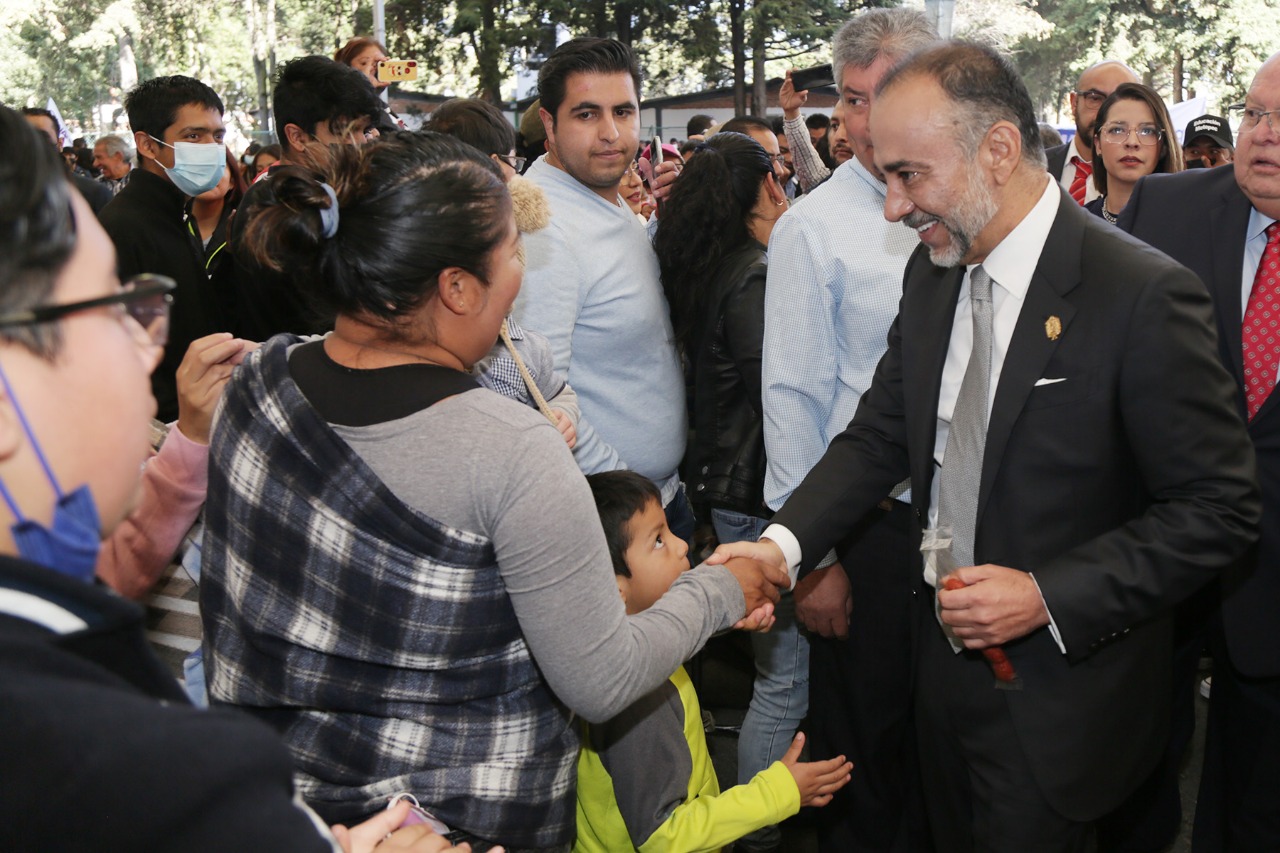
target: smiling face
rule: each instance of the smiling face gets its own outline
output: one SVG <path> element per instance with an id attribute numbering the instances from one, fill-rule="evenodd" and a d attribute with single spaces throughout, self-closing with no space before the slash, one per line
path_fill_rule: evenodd
<path id="1" fill-rule="evenodd" d="M 632 77 L 628 72 L 606 73 L 576 72 L 566 77 L 564 98 L 554 118 L 545 109 L 539 112 L 547 133 L 548 162 L 561 169 L 608 201 L 616 202 L 618 185 L 639 146 L 639 118 L 638 97 Z"/>
<path id="2" fill-rule="evenodd" d="M 873 105 L 872 122 L 876 163 L 886 178 L 885 218 L 913 229 L 928 248 L 931 261 L 938 266 L 951 267 L 974 262 L 991 250 L 983 233 L 998 211 L 998 204 L 982 164 L 956 140 L 957 117 L 954 108 L 936 83 L 920 74 L 898 82 Z"/>
<path id="3" fill-rule="evenodd" d="M 1145 145 L 1140 143 L 1137 130 L 1145 127 L 1159 129 L 1159 125 L 1149 105 L 1142 101 L 1127 98 L 1113 102 L 1106 116 L 1100 137 L 1095 140 L 1095 150 L 1105 163 L 1109 192 L 1113 182 L 1126 186 L 1134 184 L 1142 177 L 1154 172 L 1164 150 L 1164 139 L 1155 145 Z M 1120 142 L 1113 142 L 1110 130 L 1123 127 L 1130 131 Z"/>
<path id="4" fill-rule="evenodd" d="M 1280 129 L 1280 116 L 1267 116 L 1252 131 L 1239 130 L 1234 161 L 1235 177 L 1241 189 L 1259 211 L 1274 218 L 1280 218 L 1280 131 L 1272 128 L 1272 121 Z M 1280 108 L 1280 53 L 1271 57 L 1258 72 L 1246 96 L 1245 106 L 1266 111 Z"/>
<path id="5" fill-rule="evenodd" d="M 623 557 L 632 577 L 625 579 L 627 613 L 633 614 L 642 612 L 657 602 L 681 574 L 690 568 L 687 543 L 670 532 L 662 505 L 657 500 L 649 500 L 642 511 L 637 513 L 627 522 L 626 531 L 630 542 Z"/>

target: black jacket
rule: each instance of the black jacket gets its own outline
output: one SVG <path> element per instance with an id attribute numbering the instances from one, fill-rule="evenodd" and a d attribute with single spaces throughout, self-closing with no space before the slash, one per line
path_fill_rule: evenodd
<path id="1" fill-rule="evenodd" d="M 6 795 L 0 798 L 0 849 L 8 851 L 198 851 L 254 850 L 327 851 L 331 849 L 302 810 L 294 806 L 290 756 L 271 729 L 236 712 L 194 709 L 147 642 L 143 609 L 105 590 L 10 557 L 0 558 L 0 621 L 0 764 L 6 777 Z M 32 620 L 32 609 L 12 606 L 23 599 L 49 607 L 44 624 Z"/>
<path id="2" fill-rule="evenodd" d="M 761 398 L 761 363 L 764 328 L 764 302 L 767 265 L 764 247 L 754 241 L 724 257 L 716 278 L 709 284 L 710 294 L 706 314 L 695 328 L 687 350 L 694 374 L 694 440 L 689 452 L 688 478 L 694 503 L 704 507 L 729 509 L 764 518 L 771 515 L 763 500 L 765 460 Z"/>
<path id="3" fill-rule="evenodd" d="M 152 388 L 158 404 L 158 418 L 167 422 L 177 418 L 176 373 L 190 342 L 219 330 L 215 312 L 216 301 L 206 273 L 203 246 L 188 228 L 186 208 L 189 198 L 166 179 L 140 168 L 135 169 L 128 184 L 102 211 L 99 219 L 116 247 L 118 272 L 122 281 L 141 273 L 156 273 L 172 277 L 177 285 L 173 300 L 168 342 L 160 365 L 152 375 Z"/>

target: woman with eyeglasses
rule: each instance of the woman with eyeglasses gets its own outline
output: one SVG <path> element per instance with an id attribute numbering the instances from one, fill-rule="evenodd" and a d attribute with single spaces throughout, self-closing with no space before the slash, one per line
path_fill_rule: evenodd
<path id="1" fill-rule="evenodd" d="M 1098 110 L 1093 129 L 1095 154 L 1092 177 L 1100 196 L 1085 205 L 1086 209 L 1112 223 L 1116 222 L 1138 180 L 1149 174 L 1181 171 L 1183 167 L 1182 150 L 1178 144 L 1169 113 L 1159 94 L 1149 87 L 1139 83 L 1123 83 L 1106 99 Z"/>

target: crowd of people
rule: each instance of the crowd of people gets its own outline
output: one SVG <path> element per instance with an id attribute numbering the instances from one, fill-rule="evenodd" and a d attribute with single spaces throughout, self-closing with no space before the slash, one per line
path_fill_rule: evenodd
<path id="1" fill-rule="evenodd" d="M 221 97 L 191 76 L 154 77 L 125 99 L 130 131 L 62 152 L 57 117 L 42 109 L 0 109 L 0 491 L 11 522 L 0 533 L 0 763 L 10 783 L 0 809 L 0 845 L 9 850 L 696 851 L 788 850 L 779 824 L 812 806 L 819 851 L 1137 852 L 1166 850 L 1182 825 L 1180 784 L 1202 654 L 1213 654 L 1209 723 L 1193 833 L 1195 853 L 1280 850 L 1280 646 L 1272 637 L 1280 598 L 1277 369 L 1280 365 L 1280 53 L 1260 66 L 1235 117 L 1199 116 L 1179 135 L 1160 96 L 1116 59 L 1086 68 L 1070 96 L 1075 136 L 1047 149 L 1028 92 L 1008 59 L 986 45 L 940 40 L 919 10 L 868 9 L 840 26 L 831 46 L 839 103 L 830 116 L 803 115 L 809 97 L 787 74 L 775 118 L 693 119 L 682 144 L 640 140 L 641 74 L 631 49 L 616 40 L 578 37 L 556 48 L 538 71 L 538 100 L 516 125 L 481 99 L 447 101 L 412 133 L 382 100 L 384 47 L 370 38 L 282 64 L 273 84 L 277 144 L 229 152 Z M 756 678 L 738 739 L 737 780 L 723 790 L 710 761 L 697 687 L 683 666 L 715 633 L 748 631 Z M 141 600 L 176 558 L 198 582 L 203 641 L 178 683 L 148 648 Z"/>

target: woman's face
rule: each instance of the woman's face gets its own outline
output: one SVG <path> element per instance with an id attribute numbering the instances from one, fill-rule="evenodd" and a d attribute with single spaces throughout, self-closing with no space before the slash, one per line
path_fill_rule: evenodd
<path id="1" fill-rule="evenodd" d="M 253 165 L 254 177 L 279 161 L 280 159 L 271 154 L 259 154 L 254 158 Z"/>
<path id="2" fill-rule="evenodd" d="M 389 83 L 382 82 L 377 79 L 377 64 L 388 58 L 382 50 L 375 46 L 370 46 L 356 56 L 351 62 L 351 66 L 365 74 L 375 88 L 380 90 L 387 87 Z"/>
<path id="3" fill-rule="evenodd" d="M 1140 139 L 1139 132 L 1141 128 L 1160 129 L 1151 109 L 1144 101 L 1124 99 L 1113 104 L 1100 128 L 1096 149 L 1100 151 L 1107 171 L 1107 182 L 1116 181 L 1131 184 L 1154 171 L 1161 157 L 1165 140 L 1157 140 L 1156 144 L 1144 144 L 1145 140 Z M 1128 133 L 1121 137 L 1120 129 L 1128 129 Z"/>
<path id="4" fill-rule="evenodd" d="M 632 211 L 638 215 L 646 215 L 643 207 L 648 199 L 646 190 L 637 164 L 634 162 L 623 175 L 620 182 L 618 191 Z"/>

